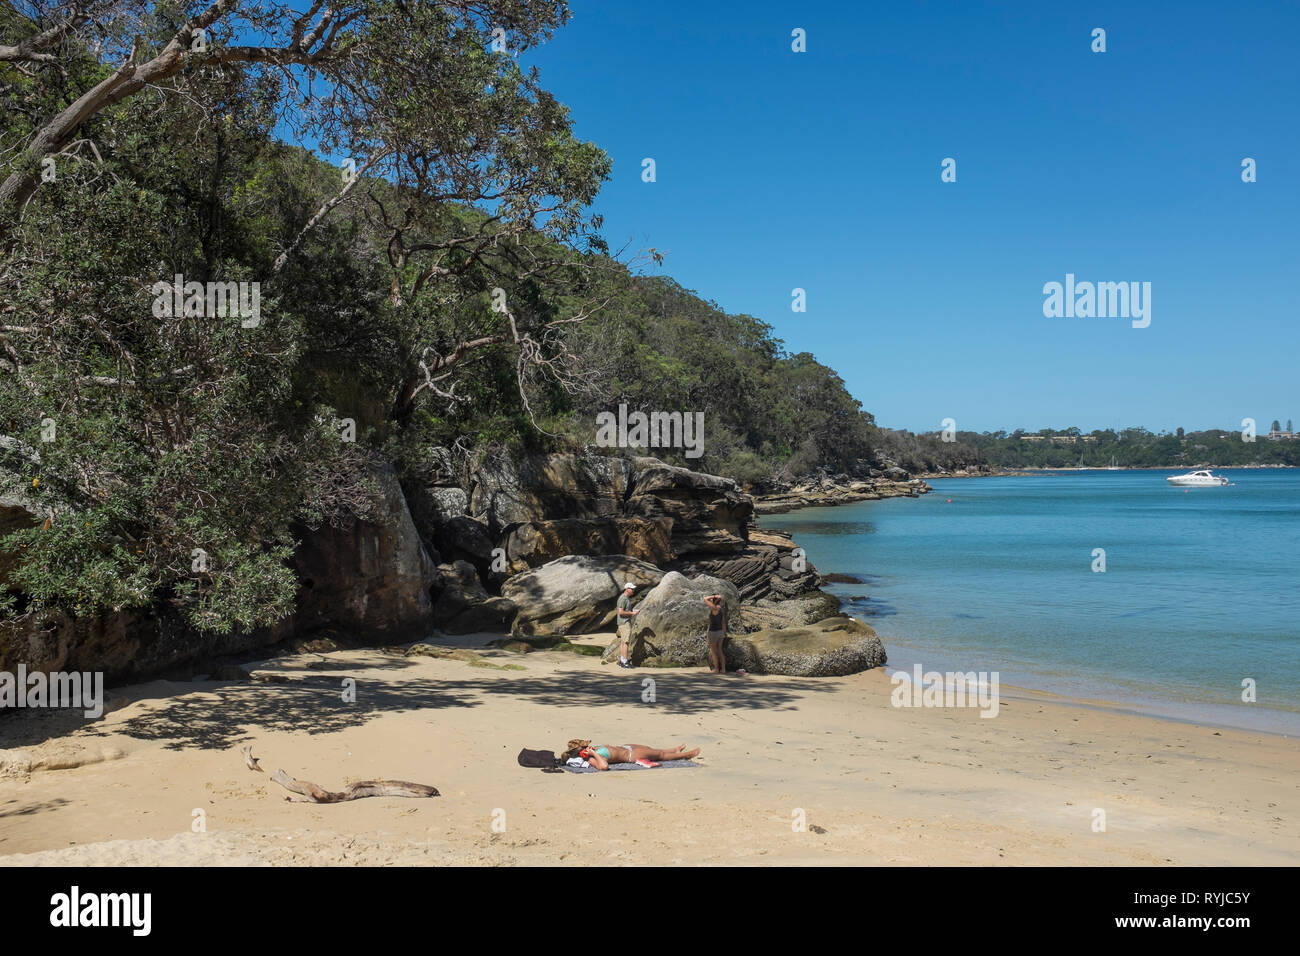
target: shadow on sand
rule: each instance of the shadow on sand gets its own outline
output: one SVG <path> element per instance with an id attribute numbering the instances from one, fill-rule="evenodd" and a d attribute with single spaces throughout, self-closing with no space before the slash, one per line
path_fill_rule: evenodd
<path id="1" fill-rule="evenodd" d="M 329 733 L 360 725 L 382 713 L 479 707 L 498 697 L 529 700 L 543 706 L 569 707 L 627 703 L 656 707 L 666 714 L 687 715 L 721 711 L 792 709 L 801 695 L 832 690 L 815 679 L 752 679 L 736 675 L 719 677 L 703 671 L 645 670 L 600 672 L 568 671 L 530 677 L 516 673 L 447 679 L 376 679 L 368 665 L 356 668 L 356 703 L 343 702 L 342 679 L 348 672 L 347 664 L 340 661 L 336 676 L 304 675 L 283 684 L 237 683 L 204 687 L 204 693 L 164 699 L 148 713 L 121 722 L 113 730 L 138 739 L 162 741 L 167 749 L 224 749 L 247 739 L 249 725 L 272 731 L 306 731 L 313 734 Z M 657 703 L 642 704 L 643 678 L 654 678 Z"/>

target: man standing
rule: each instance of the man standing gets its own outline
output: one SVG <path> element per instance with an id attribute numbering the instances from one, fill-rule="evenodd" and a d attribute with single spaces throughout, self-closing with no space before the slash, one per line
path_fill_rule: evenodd
<path id="1" fill-rule="evenodd" d="M 726 673 L 725 656 L 723 646 L 727 632 L 727 613 L 722 594 L 704 596 L 703 600 L 709 610 L 709 619 L 707 637 L 711 673 Z"/>
<path id="2" fill-rule="evenodd" d="M 632 595 L 636 588 L 636 584 L 626 581 L 622 595 L 617 599 L 617 633 L 620 640 L 619 667 L 630 668 L 629 653 L 629 642 L 631 635 L 633 617 L 640 611 L 632 608 Z"/>

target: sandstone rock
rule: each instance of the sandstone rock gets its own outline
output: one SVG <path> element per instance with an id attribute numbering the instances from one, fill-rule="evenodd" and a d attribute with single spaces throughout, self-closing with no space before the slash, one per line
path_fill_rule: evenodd
<path id="1" fill-rule="evenodd" d="M 449 519 L 438 526 L 434 540 L 446 560 L 466 559 L 481 571 L 486 571 L 491 562 L 494 542 L 486 525 L 466 516 L 459 516 Z"/>
<path id="2" fill-rule="evenodd" d="M 188 664 L 277 644 L 291 635 L 293 619 L 289 617 L 271 627 L 248 632 L 215 633 L 190 631 L 173 614 L 152 609 L 130 609 L 74 619 L 54 611 L 39 620 L 31 617 L 0 624 L 0 671 L 14 671 L 20 662 L 31 671 L 99 671 L 109 683 L 154 676 L 182 666 L 189 677 Z"/>
<path id="3" fill-rule="evenodd" d="M 438 525 L 467 514 L 469 498 L 467 493 L 459 487 L 426 486 L 418 489 L 411 497 L 411 507 L 418 524 Z"/>
<path id="4" fill-rule="evenodd" d="M 771 587 L 770 578 L 780 567 L 778 551 L 771 547 L 755 547 L 751 545 L 741 553 L 711 557 L 703 557 L 675 562 L 670 568 L 690 576 L 703 574 L 729 581 L 738 589 L 742 600 L 747 601 L 756 600 L 769 594 Z"/>
<path id="5" fill-rule="evenodd" d="M 525 654 L 533 652 L 534 649 L 532 645 L 524 641 L 500 639 L 489 642 L 489 646 L 491 646 L 512 653 Z"/>
<path id="6" fill-rule="evenodd" d="M 575 518 L 530 522 L 512 529 L 503 541 L 510 574 L 523 572 L 569 554 L 585 555 L 626 554 L 659 566 L 672 559 L 673 553 L 670 538 L 672 522 L 669 518 L 648 519 L 644 518 L 604 517 L 600 518 Z"/>
<path id="7" fill-rule="evenodd" d="M 859 621 L 846 617 L 832 617 L 804 627 L 780 629 L 766 629 L 729 640 L 725 649 L 729 667 L 741 667 L 756 673 L 808 677 L 841 676 L 860 672 L 885 664 L 887 657 L 883 644 L 871 628 Z"/>
<path id="8" fill-rule="evenodd" d="M 788 599 L 817 589 L 820 577 L 813 566 L 806 558 L 802 559 L 802 566 L 807 570 L 799 571 L 794 570 L 792 558 L 788 555 L 783 555 L 779 560 L 779 567 L 769 579 L 770 589 L 773 597 Z"/>
<path id="9" fill-rule="evenodd" d="M 18 749 L 11 749 L 7 750 L 0 750 L 0 778 L 9 777 L 21 777 L 30 773 L 33 768 L 33 758 L 29 751 Z"/>
<path id="10" fill-rule="evenodd" d="M 445 647 L 421 642 L 410 646 L 405 653 L 408 657 L 424 656 L 442 659 L 453 659 L 472 663 L 482 659 L 481 655 L 469 649 Z"/>
<path id="11" fill-rule="evenodd" d="M 753 498 L 740 492 L 735 481 L 670 465 L 653 458 L 639 457 L 632 461 L 631 489 L 626 505 L 629 514 L 652 518 L 669 517 L 673 519 L 672 543 L 675 553 L 740 551 L 745 547 L 748 528 L 753 512 Z"/>
<path id="12" fill-rule="evenodd" d="M 542 455 L 527 457 L 518 461 L 502 456 L 482 462 L 471 486 L 469 508 L 471 515 L 484 521 L 495 534 L 500 534 L 511 525 L 535 521 L 574 518 L 614 517 L 624 513 L 623 500 L 627 492 L 630 465 L 626 459 L 600 456 Z"/>
<path id="13" fill-rule="evenodd" d="M 821 576 L 824 583 L 849 583 L 858 584 L 867 583 L 859 577 L 854 575 L 841 573 L 831 573 Z"/>
<path id="14" fill-rule="evenodd" d="M 486 659 L 481 655 L 471 650 L 463 648 L 452 648 L 424 643 L 417 643 L 406 650 L 407 656 L 424 656 L 462 661 L 474 667 L 502 670 L 526 670 L 521 665 L 513 664 L 496 664 Z"/>
<path id="15" fill-rule="evenodd" d="M 748 539 L 751 546 L 766 546 L 781 552 L 790 552 L 797 546 L 790 534 L 782 531 L 770 529 L 761 529 L 756 527 L 749 530 Z"/>
<path id="16" fill-rule="evenodd" d="M 436 597 L 432 610 L 433 621 L 441 623 L 452 620 L 473 605 L 486 602 L 490 596 L 480 581 L 473 565 L 463 559 L 451 563 L 437 565 L 435 580 L 431 586 Z"/>
<path id="17" fill-rule="evenodd" d="M 514 602 L 518 610 L 512 631 L 515 636 L 526 638 L 562 636 L 568 634 L 589 632 L 613 627 L 615 604 L 625 581 L 630 580 L 643 587 L 657 585 L 664 575 L 657 567 L 627 555 L 606 556 L 566 556 L 524 573 L 512 576 L 502 585 L 502 595 Z"/>
<path id="18" fill-rule="evenodd" d="M 303 632 L 322 625 L 372 635 L 393 633 L 425 628 L 432 618 L 432 600 L 429 592 L 434 580 L 434 565 L 417 532 L 392 467 L 384 467 L 377 475 L 382 494 L 382 522 L 355 522 L 351 528 L 323 527 L 305 534 L 293 560 L 303 582 L 296 618 L 296 627 Z"/>

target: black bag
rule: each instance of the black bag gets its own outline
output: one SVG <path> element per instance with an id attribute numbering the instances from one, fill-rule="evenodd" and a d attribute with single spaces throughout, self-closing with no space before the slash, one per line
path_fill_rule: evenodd
<path id="1" fill-rule="evenodd" d="M 518 756 L 518 762 L 521 767 L 532 768 L 550 769 L 558 766 L 561 762 L 553 751 L 531 750 L 526 748 L 521 750 Z"/>

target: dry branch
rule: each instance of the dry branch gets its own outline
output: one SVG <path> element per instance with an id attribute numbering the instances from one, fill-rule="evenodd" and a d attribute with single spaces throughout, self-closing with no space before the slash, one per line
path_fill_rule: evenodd
<path id="1" fill-rule="evenodd" d="M 271 780 L 300 796 L 285 797 L 288 801 L 323 804 L 336 803 L 369 797 L 384 796 L 418 798 L 440 796 L 439 791 L 431 786 L 401 781 L 369 780 L 348 784 L 343 791 L 337 792 L 328 791 L 311 782 L 297 780 L 281 769 L 272 774 Z"/>

